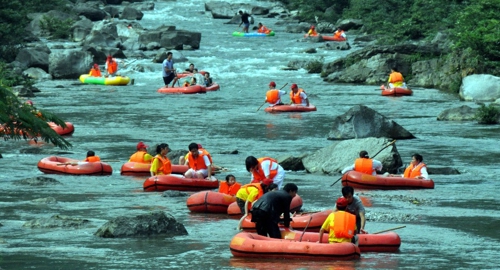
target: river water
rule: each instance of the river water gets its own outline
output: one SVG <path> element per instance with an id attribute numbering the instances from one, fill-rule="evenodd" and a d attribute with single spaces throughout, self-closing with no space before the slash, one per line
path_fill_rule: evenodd
<path id="1" fill-rule="evenodd" d="M 204 1 L 192 0 L 187 2 L 155 2 L 156 10 L 146 12 L 141 24 L 147 28 L 155 28 L 160 24 L 175 25 L 179 28 L 202 32 L 201 49 L 181 52 L 201 70 L 208 70 L 221 86 L 220 91 L 197 95 L 163 95 L 155 91 L 162 86 L 161 65 L 142 59 L 134 64 L 148 67 L 151 71 L 139 73 L 128 67 L 121 71 L 135 79 L 135 84 L 123 87 L 81 85 L 75 80 L 45 82 L 37 85 L 43 91 L 34 98 L 35 105 L 54 112 L 75 125 L 75 133 L 68 138 L 74 147 L 65 152 L 46 144 L 30 145 L 24 141 L 1 141 L 0 149 L 4 157 L 0 162 L 0 224 L 0 267 L 6 269 L 272 269 L 495 269 L 500 248 L 500 234 L 497 229 L 500 219 L 500 201 L 497 196 L 500 152 L 498 146 L 499 126 L 485 126 L 474 123 L 440 122 L 435 119 L 442 110 L 466 104 L 477 108 L 474 103 L 460 102 L 456 96 L 433 89 L 414 88 L 414 96 L 398 98 L 382 97 L 376 86 L 327 84 L 316 74 L 308 74 L 305 70 L 289 71 L 281 69 L 291 60 L 323 57 L 329 61 L 347 55 L 349 51 L 326 51 L 318 48 L 318 54 L 304 54 L 304 50 L 320 44 L 300 41 L 301 34 L 284 33 L 284 27 L 276 25 L 274 19 L 256 18 L 277 32 L 276 37 L 260 38 L 240 38 L 230 36 L 237 26 L 225 24 L 226 20 L 214 20 L 204 12 Z M 459 170 L 461 175 L 431 175 L 437 185 L 434 190 L 386 191 L 356 191 L 372 200 L 372 206 L 367 208 L 367 230 L 373 232 L 404 225 L 398 232 L 403 242 L 398 253 L 364 253 L 358 262 L 317 262 L 241 259 L 232 257 L 228 244 L 236 232 L 237 221 L 224 215 L 191 214 L 185 205 L 186 197 L 164 197 L 159 193 L 146 193 L 142 191 L 143 178 L 119 176 L 120 167 L 135 150 L 136 143 L 141 140 L 152 146 L 166 141 L 172 149 L 186 149 L 190 142 L 199 142 L 212 153 L 215 163 L 226 167 L 243 183 L 249 182 L 249 174 L 245 171 L 244 160 L 248 155 L 265 156 L 299 155 L 318 150 L 332 143 L 326 139 L 333 119 L 357 104 L 363 104 L 394 120 L 414 134 L 416 139 L 399 141 L 395 144 L 407 165 L 413 152 L 420 152 L 429 166 L 449 166 Z M 159 209 L 168 212 L 185 225 L 190 235 L 174 238 L 154 237 L 147 239 L 100 239 L 92 234 L 107 221 L 118 216 L 133 216 Z M 37 187 L 17 185 L 17 180 L 44 175 L 35 167 L 38 160 L 53 153 L 83 160 L 88 150 L 93 150 L 104 160 L 121 160 L 113 163 L 113 175 L 107 177 L 50 175 L 62 184 Z M 297 183 L 306 211 L 318 211 L 333 207 L 335 199 L 340 195 L 341 184 L 329 187 L 340 175 L 308 174 L 304 172 L 287 172 L 285 182 Z M 257 109 L 263 102 L 268 83 L 275 80 L 278 86 L 295 83 L 304 88 L 318 111 L 300 114 L 269 114 Z M 31 219 L 49 217 L 56 214 L 88 219 L 91 225 L 78 229 L 27 229 L 21 226 Z M 31 200 L 53 197 L 56 203 L 36 203 Z M 219 154 L 220 151 L 239 150 L 239 155 Z M 178 69 L 188 68 L 187 62 L 175 64 Z M 388 214 L 394 218 L 379 218 Z"/>

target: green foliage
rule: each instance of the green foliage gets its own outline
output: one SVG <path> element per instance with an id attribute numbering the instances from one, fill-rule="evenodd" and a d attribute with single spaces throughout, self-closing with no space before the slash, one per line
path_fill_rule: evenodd
<path id="1" fill-rule="evenodd" d="M 59 38 L 64 39 L 69 37 L 70 33 L 70 29 L 75 20 L 70 19 L 63 20 L 50 16 L 46 16 L 44 15 L 40 21 L 40 26 L 43 32 L 46 34 L 50 35 L 51 38 Z"/>
<path id="2" fill-rule="evenodd" d="M 490 106 L 485 106 L 483 103 L 480 108 L 479 107 L 475 115 L 478 122 L 478 123 L 483 124 L 497 124 L 499 123 L 500 115 L 500 108 L 497 107 L 492 104 L 488 105 Z"/>
<path id="3" fill-rule="evenodd" d="M 342 10 L 348 6 L 349 0 L 339 0 L 335 1 L 329 0 L 292 0 L 290 1 L 284 1 L 290 3 L 290 9 L 296 9 L 300 12 L 298 15 L 301 21 L 305 21 L 315 23 L 317 17 L 319 21 L 324 21 L 334 23 L 341 18 Z M 327 13 L 327 9 L 329 10 Z"/>
<path id="4" fill-rule="evenodd" d="M 323 66 L 323 59 L 319 59 L 315 60 L 308 62 L 305 68 L 307 71 L 308 69 L 308 73 L 321 73 Z"/>
<path id="5" fill-rule="evenodd" d="M 65 128 L 65 122 L 53 114 L 49 112 L 38 110 L 34 107 L 25 103 L 21 100 L 8 88 L 0 84 L 0 123 L 2 123 L 2 128 L 0 131 L 0 137 L 6 140 L 20 140 L 22 139 L 27 140 L 38 137 L 43 141 L 52 143 L 58 147 L 66 149 L 72 145 L 55 132 L 46 122 L 51 121 Z M 43 117 L 37 117 L 38 111 Z"/>
<path id="6" fill-rule="evenodd" d="M 31 86 L 35 83 L 34 82 L 33 80 L 27 76 L 21 75 L 15 73 L 9 68 L 7 66 L 4 62 L 0 62 L 0 84 L 4 86 L 9 87 L 18 85 Z"/>

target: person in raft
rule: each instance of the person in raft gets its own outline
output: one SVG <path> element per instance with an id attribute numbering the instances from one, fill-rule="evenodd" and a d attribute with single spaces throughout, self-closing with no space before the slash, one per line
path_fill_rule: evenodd
<path id="1" fill-rule="evenodd" d="M 389 76 L 388 83 L 389 88 L 398 88 L 396 87 L 403 88 L 407 88 L 403 75 L 398 71 L 396 67 L 392 67 L 394 68 L 391 68 L 391 72 Z"/>
<path id="2" fill-rule="evenodd" d="M 258 24 L 258 30 L 257 32 L 259 33 L 268 34 L 272 31 L 270 29 L 265 26 L 260 22 Z"/>
<path id="3" fill-rule="evenodd" d="M 339 26 L 335 32 L 334 32 L 333 36 L 335 40 L 347 40 L 347 38 L 345 33 Z"/>
<path id="4" fill-rule="evenodd" d="M 167 156 L 166 156 L 169 150 L 169 146 L 165 143 L 160 143 L 162 144 L 157 145 L 156 150 L 157 155 L 154 158 L 151 165 L 150 170 L 151 176 L 164 175 L 168 175 L 172 173 L 171 163 Z"/>
<path id="5" fill-rule="evenodd" d="M 236 196 L 236 200 L 237 204 L 240 209 L 241 213 L 245 216 L 247 215 L 252 203 L 261 198 L 264 194 L 268 192 L 268 187 L 272 184 L 272 180 L 268 179 L 259 183 L 252 183 L 244 185 L 237 191 Z"/>
<path id="6" fill-rule="evenodd" d="M 244 12 L 240 10 L 239 10 L 238 14 L 239 13 L 241 17 L 241 21 L 238 27 L 241 27 L 242 23 L 244 26 L 243 31 L 244 33 L 248 33 L 248 31 L 250 23 L 249 19 L 250 15 L 246 11 Z"/>
<path id="7" fill-rule="evenodd" d="M 307 34 L 305 35 L 310 36 L 317 36 L 318 34 L 315 29 L 315 27 L 316 26 L 312 25 L 309 30 Z"/>
<path id="8" fill-rule="evenodd" d="M 200 73 L 199 72 L 197 68 L 196 67 L 193 71 L 193 77 L 197 79 L 196 80 L 195 84 L 202 85 L 204 85 L 205 80 L 204 76 Z"/>
<path id="9" fill-rule="evenodd" d="M 211 176 L 212 174 L 212 159 L 208 151 L 204 149 L 199 149 L 198 143 L 192 143 L 188 145 L 189 152 L 187 158 L 189 168 L 184 175 L 185 177 L 190 178 L 198 178 L 200 179 L 205 178 L 208 180 L 212 180 Z"/>
<path id="10" fill-rule="evenodd" d="M 309 106 L 309 101 L 307 95 L 303 89 L 302 88 L 298 88 L 297 84 L 293 83 L 291 87 L 290 98 L 291 101 L 290 104 L 300 105 L 305 106 Z"/>
<path id="11" fill-rule="evenodd" d="M 356 216 L 346 211 L 347 206 L 349 202 L 343 197 L 339 197 L 336 202 L 336 207 L 337 211 L 330 213 L 322 225 L 319 234 L 319 243 L 322 243 L 322 240 L 324 232 L 329 232 L 328 243 L 337 243 L 350 242 L 357 243 L 355 235 L 356 220 Z"/>
<path id="12" fill-rule="evenodd" d="M 89 76 L 96 77 L 102 77 L 102 76 L 99 65 L 96 62 L 91 69 L 89 73 Z"/>
<path id="13" fill-rule="evenodd" d="M 281 189 L 285 176 L 285 171 L 282 166 L 278 164 L 277 160 L 267 157 L 263 157 L 258 159 L 253 156 L 248 156 L 245 161 L 246 168 L 252 175 L 251 183 L 262 183 L 266 180 L 271 180 L 274 184 L 278 185 L 278 189 Z"/>
<path id="14" fill-rule="evenodd" d="M 129 162 L 146 163 L 151 163 L 154 157 L 147 152 L 148 145 L 144 144 L 142 141 L 138 143 L 136 147 L 137 151 L 133 154 L 131 156 L 129 160 Z"/>
<path id="15" fill-rule="evenodd" d="M 269 103 L 270 108 L 272 106 L 283 105 L 283 103 L 281 101 L 281 97 L 286 94 L 286 91 L 276 89 L 276 83 L 273 81 L 272 80 L 269 84 L 269 89 L 271 89 L 267 91 L 266 96 L 265 102 Z"/>
<path id="16" fill-rule="evenodd" d="M 204 86 L 208 87 L 212 85 L 213 83 L 213 81 L 211 77 L 210 78 L 210 74 L 209 72 L 205 72 L 204 77 Z"/>
<path id="17" fill-rule="evenodd" d="M 281 220 L 281 215 L 283 215 L 284 228 L 293 229 L 290 225 L 291 220 L 290 213 L 290 206 L 292 199 L 296 196 L 298 189 L 297 184 L 289 183 L 284 186 L 283 190 L 280 190 L 272 192 L 268 192 L 253 204 L 251 211 L 252 215 L 251 221 L 255 223 L 256 230 L 258 234 L 267 237 L 281 239 L 281 233 L 278 224 Z"/>
<path id="18" fill-rule="evenodd" d="M 364 234 L 369 233 L 365 229 L 366 218 L 365 217 L 365 209 L 363 204 L 361 200 L 358 196 L 354 196 L 354 191 L 353 187 L 349 186 L 342 187 L 342 193 L 343 197 L 347 200 L 347 204 L 346 211 L 355 215 L 356 217 L 356 230 L 355 234 L 364 233 Z"/>
<path id="19" fill-rule="evenodd" d="M 108 55 L 107 58 L 105 65 L 107 72 L 107 76 L 116 76 L 117 74 L 118 68 L 118 64 L 114 58 L 110 55 Z"/>
<path id="20" fill-rule="evenodd" d="M 382 163 L 379 161 L 374 159 L 370 159 L 367 151 L 363 150 L 359 152 L 359 158 L 355 160 L 354 164 L 343 169 L 341 172 L 343 174 L 347 172 L 352 170 L 366 174 L 377 175 L 377 171 L 381 171 L 383 167 Z"/>
<path id="21" fill-rule="evenodd" d="M 169 83 L 173 81 L 172 86 L 173 88 L 178 79 L 176 75 L 176 72 L 174 68 L 174 63 L 172 58 L 173 56 L 172 52 L 167 52 L 167 55 L 165 60 L 163 61 L 162 66 L 162 75 L 165 86 L 165 87 L 169 87 Z"/>
<path id="22" fill-rule="evenodd" d="M 420 179 L 429 179 L 429 178 L 425 163 L 423 163 L 423 159 L 422 155 L 416 153 L 412 155 L 412 160 L 408 167 L 407 167 L 402 175 L 397 175 L 391 174 L 388 176 L 395 177 L 415 178 Z"/>
<path id="23" fill-rule="evenodd" d="M 95 155 L 95 152 L 93 151 L 88 151 L 86 157 L 85 162 L 100 162 L 100 157 Z"/>
<path id="24" fill-rule="evenodd" d="M 190 77 L 192 78 L 190 80 L 186 80 L 183 85 L 183 87 L 187 87 L 191 86 L 196 85 L 197 81 L 198 80 L 194 77 Z"/>
<path id="25" fill-rule="evenodd" d="M 231 174 L 230 174 L 225 177 L 226 181 L 221 181 L 219 185 L 219 188 L 218 192 L 230 195 L 235 196 L 241 187 L 241 184 L 237 182 L 235 176 Z"/>
<path id="26" fill-rule="evenodd" d="M 194 73 L 194 71 L 195 67 L 193 63 L 190 63 L 189 67 L 186 69 L 184 70 L 187 72 Z"/>

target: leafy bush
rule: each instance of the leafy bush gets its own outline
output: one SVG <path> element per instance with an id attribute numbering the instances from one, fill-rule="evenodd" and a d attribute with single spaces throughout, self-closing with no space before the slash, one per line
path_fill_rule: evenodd
<path id="1" fill-rule="evenodd" d="M 32 79 L 27 76 L 18 74 L 12 71 L 12 69 L 8 67 L 7 66 L 4 62 L 0 62 L 0 85 L 7 87 L 15 86 L 18 85 L 31 86 L 35 83 Z"/>
<path id="2" fill-rule="evenodd" d="M 497 124 L 499 123 L 500 115 L 500 108 L 491 104 L 489 106 L 485 106 L 483 103 L 479 109 L 478 107 L 478 109 L 475 116 L 478 121 L 478 123 L 483 124 Z"/>
<path id="3" fill-rule="evenodd" d="M 44 33 L 49 35 L 53 38 L 60 38 L 64 39 L 69 37 L 70 33 L 70 29 L 75 20 L 70 19 L 63 20 L 50 16 L 48 16 L 44 15 L 41 20 L 40 22 L 40 26 L 41 28 Z"/>

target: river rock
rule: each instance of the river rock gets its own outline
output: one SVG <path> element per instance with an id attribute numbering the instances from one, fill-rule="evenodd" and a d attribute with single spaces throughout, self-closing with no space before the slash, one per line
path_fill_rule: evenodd
<path id="1" fill-rule="evenodd" d="M 144 14 L 143 12 L 134 8 L 128 6 L 124 8 L 120 16 L 120 19 L 125 20 L 140 20 L 143 18 Z"/>
<path id="2" fill-rule="evenodd" d="M 82 74 L 87 74 L 89 70 L 93 63 L 93 59 L 90 53 L 82 51 L 63 51 L 50 54 L 49 59 L 49 72 L 53 77 L 55 79 L 73 79 L 78 78 Z"/>
<path id="3" fill-rule="evenodd" d="M 31 21 L 30 23 L 26 28 L 26 30 L 31 32 L 33 34 L 38 37 L 42 36 L 42 30 L 40 26 L 41 25 L 40 21 L 45 17 L 43 16 L 50 17 L 63 21 L 70 19 L 75 21 L 79 20 L 77 15 L 70 12 L 65 12 L 56 10 L 52 10 L 45 13 L 32 13 L 28 15 L 28 18 L 32 20 Z"/>
<path id="4" fill-rule="evenodd" d="M 449 175 L 454 175 L 461 174 L 460 171 L 455 168 L 449 167 L 441 167 L 431 166 L 426 168 L 429 174 Z"/>
<path id="5" fill-rule="evenodd" d="M 324 49 L 329 50 L 349 50 L 351 47 L 349 43 L 350 42 L 345 41 L 342 41 L 338 42 L 327 42 L 324 47 Z"/>
<path id="6" fill-rule="evenodd" d="M 36 47 L 34 48 L 24 48 L 20 50 L 16 57 L 16 61 L 20 62 L 21 64 L 27 68 L 33 67 L 42 69 L 43 70 L 47 72 L 48 72 L 49 64 L 49 57 L 50 51 L 48 54 L 47 52 Z"/>
<path id="7" fill-rule="evenodd" d="M 71 28 L 72 36 L 72 40 L 76 42 L 84 41 L 86 37 L 90 34 L 93 27 L 93 25 L 92 21 L 86 18 L 84 18 L 74 23 Z"/>
<path id="8" fill-rule="evenodd" d="M 109 5 L 118 5 L 122 4 L 123 0 L 104 0 L 105 3 Z"/>
<path id="9" fill-rule="evenodd" d="M 285 32 L 290 33 L 300 33 L 304 34 L 307 33 L 310 27 L 310 25 L 309 23 L 301 22 L 302 23 L 294 24 L 287 24 L 285 30 Z"/>
<path id="10" fill-rule="evenodd" d="M 185 62 L 188 62 L 188 59 L 180 52 L 176 50 L 172 50 L 169 52 L 172 52 L 172 58 L 174 62 L 174 68 L 177 63 Z M 156 54 L 152 61 L 154 63 L 162 63 L 166 58 L 167 50 L 163 49 L 161 51 Z"/>
<path id="11" fill-rule="evenodd" d="M 53 197 L 47 197 L 45 198 L 40 198 L 31 200 L 32 203 L 39 204 L 53 204 L 57 203 L 57 200 Z"/>
<path id="12" fill-rule="evenodd" d="M 250 4 L 244 3 L 237 3 L 233 4 L 229 2 L 217 1 L 211 1 L 209 2 L 205 2 L 205 11 L 211 12 L 213 19 L 230 19 L 234 17 L 238 12 L 240 10 L 249 12 L 254 6 Z"/>
<path id="13" fill-rule="evenodd" d="M 19 97 L 27 97 L 32 98 L 30 97 L 35 97 L 35 94 L 33 94 L 37 91 L 34 91 L 35 87 L 31 87 L 22 85 L 19 85 L 11 87 L 13 92 Z M 40 92 L 39 90 L 38 92 Z"/>
<path id="14" fill-rule="evenodd" d="M 369 107 L 362 105 L 356 105 L 344 114 L 335 118 L 332 125 L 332 129 L 329 133 L 327 140 L 338 140 L 358 138 L 377 137 L 382 137 L 396 139 L 411 139 L 415 138 L 411 133 L 392 120 L 387 119 L 387 118 Z"/>
<path id="15" fill-rule="evenodd" d="M 228 150 L 220 151 L 219 154 L 237 154 L 240 152 L 236 149 L 234 150 Z"/>
<path id="16" fill-rule="evenodd" d="M 63 215 L 54 215 L 49 218 L 45 218 L 35 219 L 27 222 L 23 224 L 23 227 L 32 228 L 32 229 L 37 228 L 80 228 L 89 224 L 90 224 L 90 220 L 80 218 L 76 218 Z"/>
<path id="17" fill-rule="evenodd" d="M 76 14 L 81 15 L 92 21 L 99 21 L 105 19 L 108 15 L 105 11 L 98 8 L 89 6 L 88 6 L 86 2 L 84 5 L 77 5 L 73 10 Z"/>
<path id="18" fill-rule="evenodd" d="M 169 190 L 162 192 L 162 197 L 186 197 L 191 195 L 186 192 L 182 192 L 177 190 Z"/>
<path id="19" fill-rule="evenodd" d="M 500 97 L 500 77 L 495 76 L 486 74 L 473 74 L 475 75 L 470 75 L 463 78 L 462 83 L 459 94 L 462 99 L 468 101 L 494 101 Z"/>
<path id="20" fill-rule="evenodd" d="M 363 20 L 355 19 L 343 19 L 336 23 L 336 27 L 333 29 L 331 30 L 335 31 L 337 27 L 341 28 L 342 30 L 346 31 L 354 29 L 360 29 L 365 24 L 361 21 Z"/>
<path id="21" fill-rule="evenodd" d="M 118 217 L 108 222 L 98 229 L 94 235 L 106 238 L 129 237 L 144 236 L 163 235 L 173 237 L 173 236 L 186 235 L 188 234 L 183 224 L 177 222 L 173 216 L 162 211 L 156 211 L 147 214 L 139 215 L 135 217 Z"/>
<path id="22" fill-rule="evenodd" d="M 300 171 L 305 170 L 305 168 L 303 164 L 302 159 L 308 155 L 309 154 L 304 154 L 298 157 L 290 156 L 286 156 L 278 157 L 277 162 L 282 166 L 284 170 L 291 171 Z"/>
<path id="23" fill-rule="evenodd" d="M 197 32 L 193 32 L 181 30 L 176 30 L 174 26 L 162 26 L 157 29 L 140 34 L 138 40 L 139 44 L 139 48 L 143 50 L 147 49 L 147 44 L 154 42 L 159 42 L 163 48 L 168 49 L 173 49 L 180 50 L 184 49 L 184 45 L 188 45 L 193 49 L 199 49 L 200 44 L 201 40 L 201 33 Z"/>
<path id="24" fill-rule="evenodd" d="M 23 70 L 23 75 L 24 75 L 32 79 L 41 81 L 48 80 L 52 80 L 52 76 L 42 69 L 40 68 L 35 68 L 31 67 L 24 71 Z"/>
<path id="25" fill-rule="evenodd" d="M 184 157 L 188 152 L 188 150 L 172 150 L 167 153 L 167 157 L 171 160 L 172 164 L 178 164 L 179 159 L 180 157 Z"/>
<path id="26" fill-rule="evenodd" d="M 48 185 L 61 184 L 60 182 L 53 178 L 46 177 L 42 176 L 38 176 L 36 177 L 28 178 L 16 181 L 15 183 L 19 185 L 38 186 L 44 186 Z"/>
<path id="27" fill-rule="evenodd" d="M 365 138 L 361 139 L 347 140 L 334 143 L 311 154 L 303 158 L 302 162 L 306 170 L 312 173 L 321 172 L 327 174 L 333 174 L 340 173 L 342 169 L 353 164 L 354 164 L 355 159 L 359 158 L 359 151 L 366 150 L 371 157 L 377 153 L 379 154 L 374 158 L 383 163 L 383 172 L 396 173 L 398 168 L 402 166 L 402 161 L 400 155 L 397 150 L 395 144 L 393 144 L 383 150 L 379 153 L 378 152 L 389 144 L 389 140 L 382 138 Z"/>
<path id="28" fill-rule="evenodd" d="M 462 106 L 454 108 L 447 109 L 442 112 L 437 116 L 437 120 L 440 121 L 471 121 L 476 119 L 475 115 L 478 109 L 472 108 L 466 105 L 462 105 Z"/>

